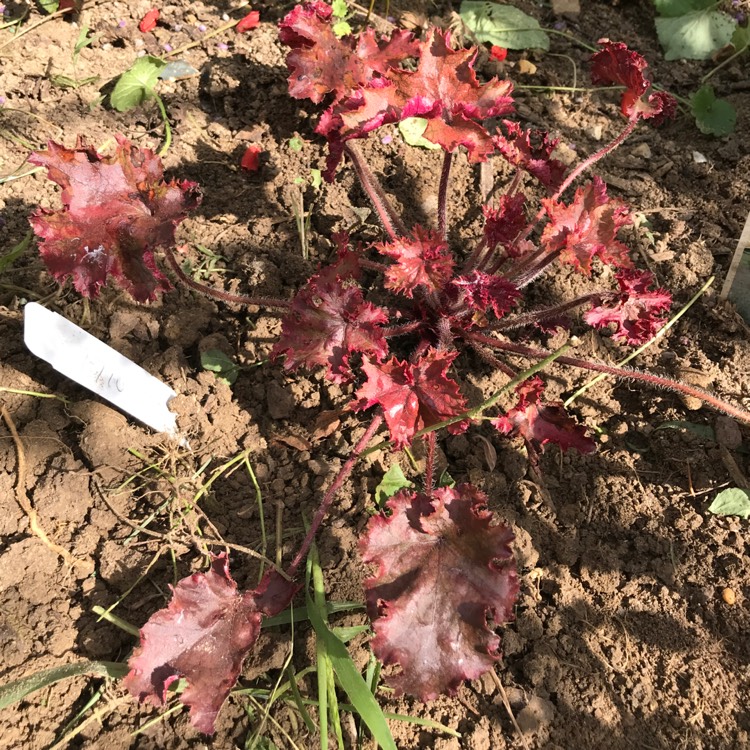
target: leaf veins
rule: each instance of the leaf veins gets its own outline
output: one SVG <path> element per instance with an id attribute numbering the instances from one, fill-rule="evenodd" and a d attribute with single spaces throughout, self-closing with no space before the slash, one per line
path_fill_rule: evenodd
<path id="1" fill-rule="evenodd" d="M 84 297 L 96 297 L 110 275 L 139 302 L 154 300 L 157 292 L 170 289 L 169 282 L 156 266 L 153 254 L 155 248 L 173 246 L 175 228 L 201 200 L 198 184 L 191 182 L 164 182 L 161 160 L 151 150 L 136 148 L 120 135 L 113 155 L 102 156 L 80 139 L 74 150 L 49 141 L 48 150 L 34 153 L 28 158 L 30 162 L 47 168 L 49 178 L 62 187 L 63 209 L 58 211 L 39 209 L 30 219 L 34 232 L 41 238 L 40 253 L 50 273 L 60 281 L 71 276 L 75 287 Z"/>
<path id="2" fill-rule="evenodd" d="M 488 498 L 471 485 L 437 489 L 429 496 L 402 490 L 387 502 L 390 516 L 380 515 L 371 519 L 361 545 L 364 560 L 377 566 L 377 573 L 365 582 L 367 608 L 376 635 L 372 643 L 373 651 L 386 664 L 399 664 L 401 672 L 385 679 L 398 693 L 407 693 L 428 701 L 442 694 L 454 694 L 463 681 L 477 678 L 493 667 L 499 656 L 500 639 L 487 624 L 497 625 L 511 620 L 518 591 L 518 581 L 510 545 L 514 536 L 504 524 L 493 524 L 493 515 L 487 509 Z"/>

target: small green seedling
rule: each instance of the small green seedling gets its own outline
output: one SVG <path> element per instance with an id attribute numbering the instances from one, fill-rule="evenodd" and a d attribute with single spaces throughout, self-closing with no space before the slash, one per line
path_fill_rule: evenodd
<path id="1" fill-rule="evenodd" d="M 737 488 L 736 487 L 724 490 L 719 493 L 708 509 L 712 514 L 726 516 L 737 516 L 745 519 L 750 518 L 750 493 L 747 489 Z"/>

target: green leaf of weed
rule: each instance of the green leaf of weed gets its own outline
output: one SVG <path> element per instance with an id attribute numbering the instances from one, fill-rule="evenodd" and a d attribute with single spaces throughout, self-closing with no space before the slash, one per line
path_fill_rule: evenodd
<path id="1" fill-rule="evenodd" d="M 739 488 L 729 488 L 719 493 L 707 510 L 713 514 L 727 516 L 738 516 L 742 518 L 750 518 L 750 491 Z"/>
<path id="2" fill-rule="evenodd" d="M 676 17 L 657 17 L 655 21 L 659 40 L 664 50 L 666 60 L 687 59 L 705 60 L 711 58 L 712 54 L 729 43 L 735 31 L 736 23 L 732 17 L 722 12 L 714 10 L 700 10 Z"/>
<path id="3" fill-rule="evenodd" d="M 414 486 L 414 484 L 406 478 L 398 464 L 393 464 L 384 475 L 382 480 L 377 486 L 375 490 L 375 502 L 378 508 L 382 508 L 387 500 L 400 490 Z"/>
<path id="4" fill-rule="evenodd" d="M 695 119 L 697 126 L 702 133 L 717 136 L 725 136 L 734 132 L 737 118 L 736 110 L 730 102 L 715 97 L 713 88 L 709 85 L 704 85 L 698 91 L 694 93 L 690 100 L 691 111 Z"/>
<path id="5" fill-rule="evenodd" d="M 440 145 L 427 140 L 423 136 L 428 124 L 428 119 L 417 117 L 411 117 L 403 120 L 398 124 L 398 128 L 405 142 L 409 145 L 433 150 L 440 149 Z"/>
<path id="6" fill-rule="evenodd" d="M 240 367 L 235 363 L 223 352 L 219 350 L 208 350 L 201 353 L 201 365 L 203 369 L 216 373 L 219 378 L 225 381 L 229 386 L 236 382 L 240 369 Z"/>
<path id="7" fill-rule="evenodd" d="M 158 58 L 150 56 L 145 56 L 136 60 L 132 67 L 123 73 L 118 80 L 110 96 L 110 102 L 115 109 L 121 112 L 127 111 L 141 104 L 148 99 L 154 96 L 154 91 L 161 69 L 165 67 L 166 63 Z"/>
<path id="8" fill-rule="evenodd" d="M 715 0 L 654 0 L 655 9 L 658 15 L 666 17 L 676 17 L 683 16 L 695 11 L 699 11 L 716 5 Z"/>
<path id="9" fill-rule="evenodd" d="M 526 49 L 533 48 L 549 50 L 550 44 L 549 37 L 536 20 L 514 7 L 476 0 L 466 0 L 461 4 L 459 13 L 462 20 L 473 33 L 479 42 L 487 42 L 508 49 Z"/>

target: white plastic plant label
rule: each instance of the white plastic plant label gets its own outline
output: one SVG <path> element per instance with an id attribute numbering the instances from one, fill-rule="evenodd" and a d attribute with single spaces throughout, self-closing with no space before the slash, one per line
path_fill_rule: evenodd
<path id="1" fill-rule="evenodd" d="M 171 388 L 107 345 L 60 315 L 32 302 L 26 305 L 24 311 L 24 341 L 30 351 L 48 363 L 57 371 L 105 399 L 128 414 L 156 430 L 177 437 L 176 415 L 168 410 L 168 402 L 177 395 Z"/>

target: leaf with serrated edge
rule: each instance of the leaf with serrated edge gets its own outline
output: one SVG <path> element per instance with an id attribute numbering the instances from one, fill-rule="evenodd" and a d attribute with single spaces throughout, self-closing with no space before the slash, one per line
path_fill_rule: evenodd
<path id="1" fill-rule="evenodd" d="M 402 362 L 393 357 L 380 366 L 364 357 L 362 369 L 368 380 L 356 393 L 357 399 L 353 408 L 360 410 L 379 404 L 382 408 L 391 437 L 397 448 L 408 445 L 417 431 L 458 415 L 465 411 L 466 403 L 457 383 L 447 376 L 447 371 L 458 352 L 439 351 L 433 348 L 413 363 Z M 463 421 L 447 427 L 449 432 L 456 434 L 466 430 L 467 422 Z"/>
<path id="2" fill-rule="evenodd" d="M 569 205 L 546 198 L 542 203 L 550 219 L 542 235 L 542 243 L 547 245 L 551 253 L 559 251 L 561 261 L 572 265 L 585 274 L 590 275 L 592 258 L 599 256 L 605 263 L 628 268 L 632 266 L 627 247 L 616 239 L 618 231 L 632 222 L 631 212 L 621 201 L 608 198 L 605 184 L 598 176 L 594 176 L 593 181 L 577 189 L 573 201 Z"/>
<path id="3" fill-rule="evenodd" d="M 402 671 L 385 679 L 398 693 L 407 693 L 428 701 L 442 694 L 454 694 L 463 681 L 477 678 L 493 667 L 499 656 L 500 639 L 488 625 L 488 619 L 494 626 L 511 620 L 518 589 L 517 575 L 510 546 L 514 535 L 505 525 L 493 524 L 493 516 L 487 509 L 488 498 L 470 484 L 434 490 L 431 496 L 402 491 L 388 501 L 387 506 L 390 516 L 380 515 L 371 519 L 361 545 L 363 560 L 378 567 L 376 574 L 365 582 L 367 608 L 376 635 L 372 643 L 373 652 L 386 664 L 398 664 Z"/>
<path id="4" fill-rule="evenodd" d="M 36 236 L 41 237 L 40 253 L 50 273 L 60 281 L 71 275 L 76 289 L 85 297 L 95 297 L 110 276 L 139 302 L 154 300 L 158 291 L 168 290 L 170 286 L 166 278 L 157 268 L 153 253 L 156 248 L 173 246 L 176 226 L 200 203 L 201 195 L 197 184 L 189 181 L 164 182 L 162 162 L 153 151 L 132 146 L 123 136 L 116 135 L 117 146 L 111 155 L 102 156 L 80 139 L 75 149 L 69 149 L 50 141 L 47 150 L 33 153 L 28 160 L 47 169 L 49 178 L 62 187 L 63 210 L 38 209 L 29 219 Z"/>
<path id="5" fill-rule="evenodd" d="M 290 312 L 283 319 L 281 337 L 271 352 L 274 358 L 285 354 L 284 369 L 292 370 L 302 366 L 309 368 L 324 365 L 328 379 L 340 384 L 352 379 L 348 358 L 354 352 L 367 354 L 381 360 L 387 353 L 387 343 L 381 327 L 387 320 L 386 311 L 364 300 L 363 293 L 356 280 L 360 271 L 355 253 L 344 253 L 336 263 L 323 269 L 309 280 L 305 287 L 295 296 Z"/>
<path id="6" fill-rule="evenodd" d="M 356 38 L 346 33 L 347 24 L 332 24 L 332 8 L 321 1 L 297 6 L 280 22 L 279 40 L 291 48 L 287 56 L 287 66 L 289 70 L 289 94 L 295 98 L 308 98 L 318 103 L 331 93 L 336 101 L 344 98 L 372 79 L 386 74 L 389 68 L 414 55 L 417 49 L 417 44 L 410 33 L 396 29 L 389 38 L 378 39 L 372 29 L 365 30 Z"/>
<path id="7" fill-rule="evenodd" d="M 480 85 L 473 67 L 477 49 L 453 51 L 449 46 L 450 36 L 432 28 L 422 45 L 416 72 L 392 68 L 384 78 L 373 81 L 348 100 L 330 111 L 328 117 L 322 119 L 316 131 L 332 140 L 364 137 L 368 133 L 382 125 L 417 116 L 429 120 L 422 137 L 452 153 L 464 145 L 472 162 L 484 161 L 495 149 L 491 136 L 481 124 L 482 120 L 513 112 L 512 83 L 495 79 Z"/>
<path id="8" fill-rule="evenodd" d="M 170 685 L 181 677 L 186 679 L 187 687 L 180 695 L 180 701 L 190 707 L 191 724 L 204 734 L 213 734 L 216 717 L 239 675 L 244 658 L 257 640 L 263 615 L 273 616 L 287 607 L 299 587 L 283 579 L 274 570 L 267 573 L 256 590 L 240 592 L 230 574 L 226 554 L 215 557 L 209 572 L 194 574 L 181 580 L 173 589 L 173 596 L 168 606 L 152 615 L 141 631 L 141 643 L 129 660 L 130 671 L 123 681 L 132 696 L 156 706 L 163 706 Z"/>

